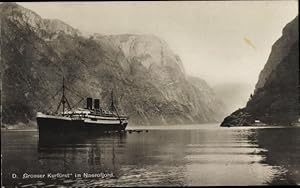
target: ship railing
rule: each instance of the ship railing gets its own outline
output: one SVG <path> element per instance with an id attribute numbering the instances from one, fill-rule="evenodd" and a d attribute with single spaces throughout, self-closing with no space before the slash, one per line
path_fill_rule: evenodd
<path id="1" fill-rule="evenodd" d="M 81 120 L 83 118 L 79 117 L 71 117 L 72 120 Z"/>

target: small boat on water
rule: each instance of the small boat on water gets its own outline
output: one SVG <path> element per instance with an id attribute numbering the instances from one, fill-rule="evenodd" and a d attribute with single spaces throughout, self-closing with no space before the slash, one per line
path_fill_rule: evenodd
<path id="1" fill-rule="evenodd" d="M 259 120 L 255 120 L 253 126 L 267 126 L 267 124 L 263 122 L 262 122 Z"/>
<path id="2" fill-rule="evenodd" d="M 293 126 L 300 127 L 300 118 L 298 118 L 298 121 L 292 123 L 291 125 Z"/>
<path id="3" fill-rule="evenodd" d="M 116 131 L 124 131 L 128 123 L 128 116 L 123 115 L 119 115 L 119 114 L 114 104 L 113 93 L 111 93 L 111 101 L 110 110 L 103 110 L 100 106 L 100 100 L 88 97 L 86 100 L 86 108 L 82 108 L 72 109 L 66 97 L 65 92 L 66 87 L 63 78 L 62 95 L 61 99 L 57 108 L 57 112 L 62 105 L 62 113 L 50 113 L 37 112 L 36 118 L 40 137 L 41 136 L 62 135 L 73 133 L 82 133 L 95 134 Z"/>

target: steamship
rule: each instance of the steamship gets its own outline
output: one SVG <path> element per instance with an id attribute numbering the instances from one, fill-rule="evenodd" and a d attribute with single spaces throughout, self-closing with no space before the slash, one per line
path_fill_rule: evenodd
<path id="1" fill-rule="evenodd" d="M 55 113 L 47 112 L 45 113 L 41 112 L 37 112 L 36 118 L 39 132 L 39 135 L 45 135 L 49 136 L 54 134 L 55 135 L 63 135 L 73 133 L 96 133 L 116 132 L 120 132 L 125 130 L 128 123 L 128 117 L 124 115 L 119 115 L 114 103 L 113 94 L 111 92 L 111 99 L 110 110 L 105 110 L 100 107 L 100 99 L 94 99 L 90 97 L 86 98 L 86 108 L 79 108 L 75 109 L 71 108 L 70 104 L 66 96 L 65 91 L 69 88 L 67 88 L 63 78 L 62 92 L 62 96 Z M 58 112 L 61 106 L 62 110 L 59 114 Z M 81 102 L 85 98 L 81 98 Z"/>

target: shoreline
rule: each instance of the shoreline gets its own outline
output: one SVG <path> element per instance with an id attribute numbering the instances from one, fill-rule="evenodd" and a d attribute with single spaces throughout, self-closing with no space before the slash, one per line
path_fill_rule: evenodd
<path id="1" fill-rule="evenodd" d="M 30 128 L 22 128 L 24 129 L 20 128 L 9 129 L 5 128 L 1 128 L 1 133 L 3 131 L 7 132 L 12 131 L 22 131 L 27 132 L 34 131 L 38 131 L 37 127 L 36 129 L 32 128 L 28 129 Z"/>
<path id="2" fill-rule="evenodd" d="M 207 129 L 222 129 L 227 130 L 228 128 L 235 129 L 250 129 L 277 128 L 300 128 L 299 126 L 276 126 L 272 125 L 258 126 L 238 126 L 226 127 L 203 124 L 205 126 L 201 126 L 201 124 L 192 126 L 188 125 L 184 125 L 180 127 L 179 125 L 158 126 L 154 126 L 150 125 L 146 126 L 135 126 L 129 127 L 126 129 L 127 131 L 142 130 L 188 130 Z M 36 132 L 39 130 L 36 128 L 1 128 L 1 132 Z"/>

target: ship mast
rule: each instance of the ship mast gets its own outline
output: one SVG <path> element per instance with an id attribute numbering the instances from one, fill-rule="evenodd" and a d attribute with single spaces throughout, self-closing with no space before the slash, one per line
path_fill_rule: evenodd
<path id="1" fill-rule="evenodd" d="M 122 123 L 121 119 L 116 108 L 115 107 L 113 97 L 113 91 L 112 89 L 111 96 L 111 110 L 112 112 L 115 111 L 119 120 L 120 120 L 120 125 Z"/>
<path id="2" fill-rule="evenodd" d="M 65 113 L 65 104 L 67 104 L 67 105 L 70 110 L 72 109 L 66 97 L 65 92 L 65 90 L 66 86 L 65 88 L 64 76 L 63 78 L 62 93 L 62 97 L 59 104 L 57 108 L 57 112 L 59 110 L 61 103 L 62 105 L 62 113 L 63 117 Z"/>
<path id="3" fill-rule="evenodd" d="M 114 106 L 113 93 L 113 89 L 111 92 L 111 111 L 114 111 Z"/>
<path id="4" fill-rule="evenodd" d="M 63 115 L 64 117 L 65 105 L 65 101 L 66 103 L 65 98 L 65 89 L 64 78 L 63 76 L 63 80 L 62 93 L 63 93 L 62 96 L 62 102 L 61 100 L 63 107 Z"/>

